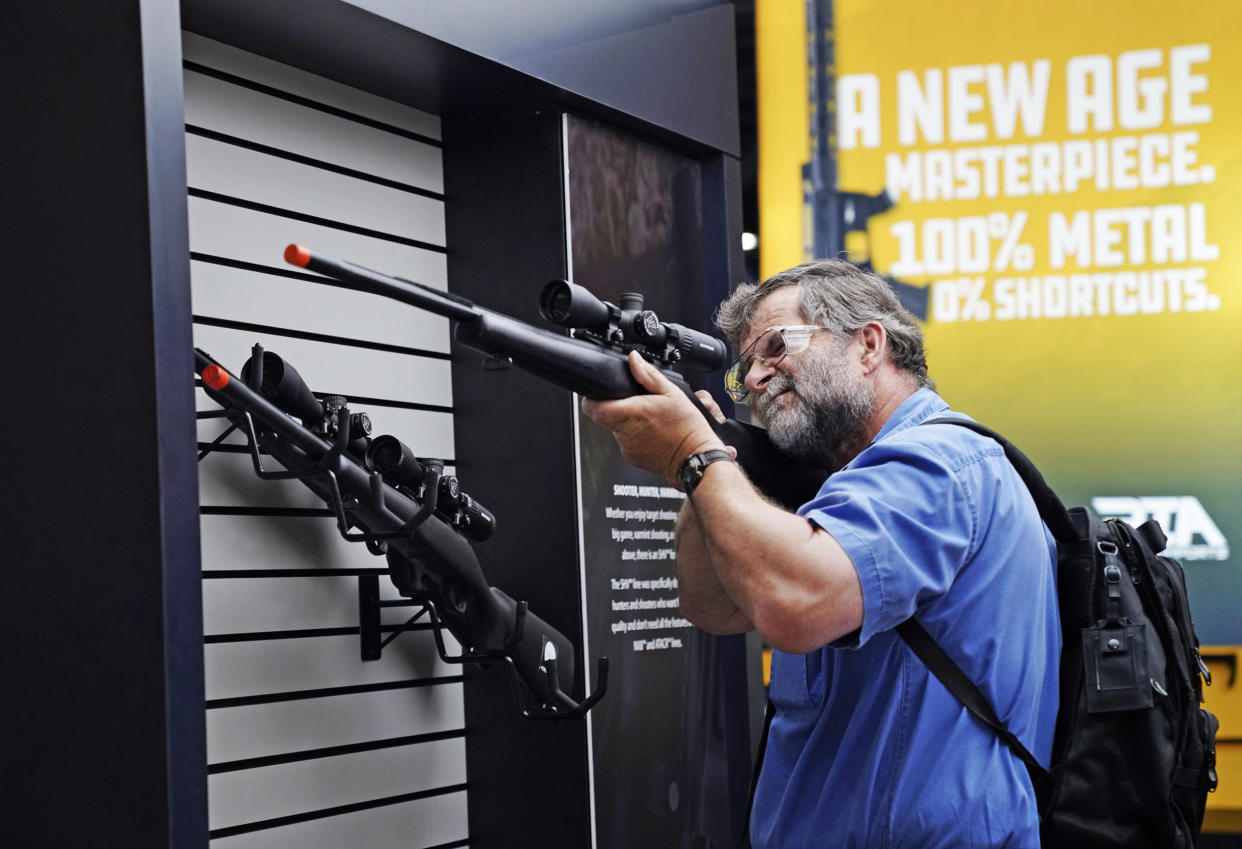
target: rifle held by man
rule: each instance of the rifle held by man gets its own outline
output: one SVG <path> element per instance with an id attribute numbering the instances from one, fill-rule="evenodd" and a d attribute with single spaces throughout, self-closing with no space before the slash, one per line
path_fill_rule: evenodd
<path id="1" fill-rule="evenodd" d="M 774 446 L 763 429 L 731 419 L 720 424 L 708 413 L 678 369 L 713 371 L 723 366 L 728 350 L 722 341 L 678 324 L 661 322 L 652 311 L 643 309 L 642 295 L 631 293 L 621 296 L 619 305 L 601 301 L 580 285 L 554 280 L 541 292 L 540 309 L 545 318 L 571 329 L 571 336 L 563 335 L 478 306 L 467 299 L 291 244 L 284 251 L 288 263 L 325 275 L 344 288 L 388 297 L 448 318 L 455 323 L 455 338 L 461 343 L 583 396 L 614 400 L 647 392 L 631 374 L 626 354 L 636 349 L 694 402 L 723 441 L 737 450 L 737 460 L 759 491 L 791 510 L 812 499 L 828 474 L 787 457 Z"/>

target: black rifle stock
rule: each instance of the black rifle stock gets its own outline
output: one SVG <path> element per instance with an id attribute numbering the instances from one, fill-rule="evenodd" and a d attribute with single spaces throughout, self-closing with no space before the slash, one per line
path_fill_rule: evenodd
<path id="1" fill-rule="evenodd" d="M 260 392 L 272 388 L 255 380 L 256 388 L 227 371 L 204 352 L 195 349 L 196 369 L 201 374 L 205 393 L 224 408 L 228 420 L 247 434 L 256 471 L 263 478 L 297 478 L 336 511 L 340 531 L 349 540 L 366 542 L 374 554 L 386 553 L 394 583 L 402 594 L 429 605 L 432 613 L 462 645 L 463 655 L 454 658 L 446 656 L 437 631 L 437 644 L 445 661 L 508 661 L 517 676 L 535 696 L 539 706 L 529 711 L 519 693 L 519 707 L 531 718 L 558 718 L 583 715 L 605 693 L 607 661 L 601 658 L 596 692 L 580 704 L 567 694 L 576 674 L 574 645 L 560 632 L 500 590 L 489 585 L 476 556 L 450 515 L 437 507 L 440 472 L 434 463 L 414 464 L 425 477 L 421 495 L 409 486 L 395 486 L 358 454 L 357 443 L 351 445 L 348 407 L 328 408 L 325 414 L 338 420 L 334 439 L 300 424 Z M 275 473 L 262 468 L 260 448 L 288 470 Z M 490 532 L 491 515 L 475 504 L 472 515 L 477 519 L 485 514 Z M 292 369 L 268 352 L 266 356 L 292 373 Z"/>
<path id="2" fill-rule="evenodd" d="M 737 450 L 738 461 L 756 487 L 768 497 L 791 510 L 812 499 L 827 476 L 827 471 L 806 466 L 784 455 L 771 442 L 763 429 L 731 419 L 720 424 L 708 413 L 681 373 L 671 367 L 673 362 L 690 363 L 707 342 L 720 346 L 716 362 L 706 361 L 708 371 L 723 365 L 724 344 L 678 325 L 661 325 L 680 340 L 666 340 L 658 329 L 649 330 L 658 344 L 645 344 L 633 336 L 626 341 L 603 334 L 590 334 L 590 339 L 567 336 L 482 308 L 463 298 L 410 281 L 394 277 L 295 245 L 288 245 L 284 258 L 291 264 L 322 274 L 345 288 L 385 296 L 454 320 L 456 339 L 462 344 L 512 364 L 553 384 L 588 397 L 618 399 L 647 392 L 632 376 L 626 351 L 639 348 L 666 377 L 693 401 L 723 441 Z"/>

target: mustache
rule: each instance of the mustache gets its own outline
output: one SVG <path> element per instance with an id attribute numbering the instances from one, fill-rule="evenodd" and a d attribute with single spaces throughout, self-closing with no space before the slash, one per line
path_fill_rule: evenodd
<path id="1" fill-rule="evenodd" d="M 755 404 L 756 412 L 762 415 L 777 395 L 789 390 L 797 391 L 797 386 L 792 376 L 786 373 L 778 373 L 769 382 L 755 398 Z"/>
<path id="2" fill-rule="evenodd" d="M 769 382 L 761 394 L 764 399 L 770 400 L 780 393 L 790 389 L 796 389 L 796 385 L 792 376 L 786 373 L 778 373 Z"/>

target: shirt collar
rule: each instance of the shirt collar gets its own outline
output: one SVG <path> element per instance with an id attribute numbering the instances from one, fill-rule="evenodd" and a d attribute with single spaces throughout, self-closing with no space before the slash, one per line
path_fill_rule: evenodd
<path id="1" fill-rule="evenodd" d="M 884 424 L 873 440 L 872 444 L 901 431 L 917 425 L 923 421 L 949 409 L 949 405 L 932 389 L 923 386 L 906 399 Z"/>

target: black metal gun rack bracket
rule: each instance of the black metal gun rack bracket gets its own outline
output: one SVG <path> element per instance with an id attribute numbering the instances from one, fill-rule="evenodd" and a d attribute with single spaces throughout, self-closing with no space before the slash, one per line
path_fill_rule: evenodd
<path id="1" fill-rule="evenodd" d="M 358 575 L 358 606 L 361 661 L 379 661 L 386 646 L 407 630 L 432 630 L 436 652 L 442 661 L 450 664 L 506 662 L 513 698 L 520 714 L 530 720 L 559 720 L 583 717 L 607 692 L 608 658 L 598 658 L 595 690 L 581 702 L 575 702 L 561 687 L 556 657 L 546 657 L 538 667 L 553 698 L 531 706 L 523 691 L 517 669 L 510 653 L 523 639 L 528 607 L 527 601 L 516 602 L 514 621 L 507 640 L 499 650 L 483 652 L 467 650 L 453 656 L 448 652 L 443 635 L 446 626 L 429 598 L 381 600 L 378 573 Z M 237 407 L 195 413 L 198 420 L 226 418 L 231 424 L 198 454 L 199 461 L 220 448 L 234 430 L 243 432 L 255 474 L 262 480 L 297 480 L 317 483 L 328 491 L 323 495 L 335 516 L 338 533 L 348 542 L 363 542 L 374 556 L 386 555 L 388 541 L 406 537 L 435 513 L 443 462 L 423 461 L 422 498 L 419 511 L 397 531 L 382 533 L 349 530 L 355 523 L 348 517 L 336 474 L 330 468 L 347 450 L 350 437 L 350 410 L 342 404 L 335 412 L 337 424 L 332 446 L 319 460 L 304 468 L 275 471 L 264 468 L 262 443 L 251 412 Z M 264 349 L 258 343 L 252 348 L 251 368 L 243 383 L 258 396 L 263 385 Z M 417 607 L 416 613 L 400 626 L 389 626 L 390 634 L 383 636 L 382 609 L 397 607 Z M 380 471 L 369 471 L 371 506 L 383 511 L 386 484 Z M 224 368 L 204 352 L 196 349 L 196 363 L 200 371 L 206 366 Z"/>

